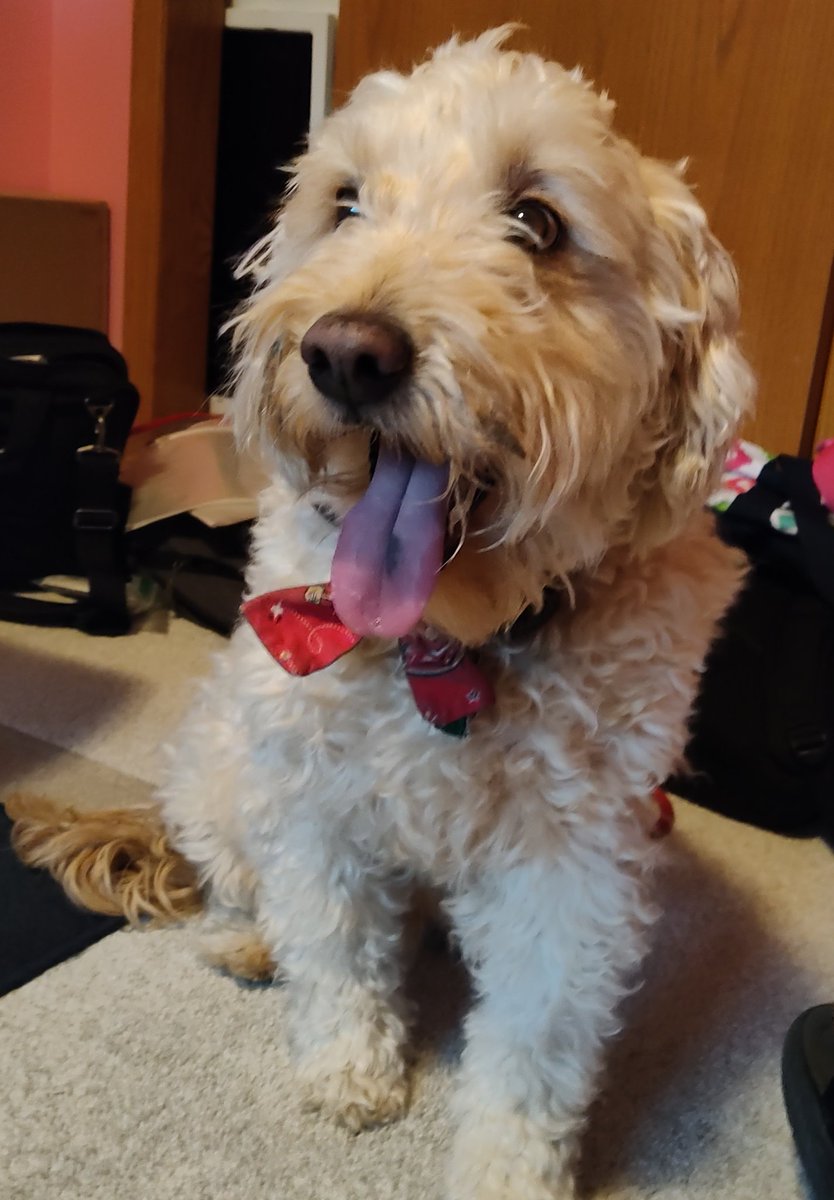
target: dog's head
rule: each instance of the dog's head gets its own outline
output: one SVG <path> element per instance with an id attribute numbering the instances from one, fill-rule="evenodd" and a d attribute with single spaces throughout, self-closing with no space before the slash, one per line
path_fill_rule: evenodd
<path id="1" fill-rule="evenodd" d="M 638 555 L 672 537 L 703 503 L 752 391 L 749 371 L 736 345 L 737 285 L 732 263 L 708 229 L 704 214 L 676 169 L 646 158 L 611 129 L 613 105 L 574 73 L 532 55 L 501 51 L 502 30 L 465 44 L 449 43 L 407 77 L 388 71 L 365 78 L 346 105 L 322 125 L 301 157 L 274 233 L 249 259 L 256 290 L 238 321 L 237 427 L 242 440 L 258 437 L 297 486 L 324 495 L 338 519 L 363 496 L 344 527 L 334 562 L 334 593 L 357 632 L 395 634 L 416 613 L 474 645 L 541 601 L 544 587 L 594 567 L 611 547 L 627 545 Z"/>

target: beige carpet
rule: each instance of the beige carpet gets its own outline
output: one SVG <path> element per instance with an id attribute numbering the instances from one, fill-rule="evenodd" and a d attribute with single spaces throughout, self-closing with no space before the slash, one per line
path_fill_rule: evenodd
<path id="1" fill-rule="evenodd" d="M 450 1134 L 446 1105 L 466 1000 L 465 983 L 446 958 L 424 958 L 412 981 L 421 1009 L 413 1103 L 408 1117 L 397 1127 L 353 1138 L 300 1110 L 283 1044 L 281 989 L 243 987 L 196 964 L 186 930 L 154 933 L 116 933 L 0 1002 L 0 1198 L 18 1200 L 438 1200 Z M 831 936 L 834 855 L 818 841 L 794 842 L 747 829 L 680 803 L 670 866 L 661 882 L 666 907 L 644 989 L 628 1004 L 626 1031 L 613 1049 L 605 1094 L 593 1112 L 585 1144 L 584 1194 L 595 1199 L 798 1200 L 803 1195 L 781 1102 L 778 1068 L 782 1037 L 793 1016 L 811 1004 L 834 1000 L 834 942 Z M 36 788 L 81 804 L 141 801 L 157 773 L 158 751 L 219 638 L 176 620 L 167 629 L 110 641 L 57 631 L 0 627 L 0 786 Z"/>

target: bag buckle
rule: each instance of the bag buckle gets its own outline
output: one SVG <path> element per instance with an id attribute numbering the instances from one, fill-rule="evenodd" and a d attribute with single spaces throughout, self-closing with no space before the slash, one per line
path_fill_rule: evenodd
<path id="1" fill-rule="evenodd" d="M 75 530 L 81 532 L 111 532 L 117 528 L 119 520 L 118 515 L 112 508 L 80 507 L 74 512 L 72 524 Z"/>
<path id="2" fill-rule="evenodd" d="M 119 452 L 114 448 L 104 445 L 91 444 L 78 447 L 75 452 L 76 459 L 80 459 L 87 455 L 104 456 L 108 456 L 116 460 L 120 459 Z"/>
<path id="3" fill-rule="evenodd" d="M 85 452 L 106 453 L 118 457 L 118 451 L 106 445 L 105 441 L 107 429 L 106 422 L 114 406 L 113 402 L 99 403 L 88 397 L 84 402 L 87 409 L 94 421 L 94 442 L 88 445 L 79 447 L 76 453 L 80 454 Z"/>
<path id="4" fill-rule="evenodd" d="M 815 724 L 806 723 L 790 730 L 788 734 L 788 743 L 795 758 L 803 767 L 817 767 L 826 761 L 830 748 L 830 735 L 826 730 Z"/>

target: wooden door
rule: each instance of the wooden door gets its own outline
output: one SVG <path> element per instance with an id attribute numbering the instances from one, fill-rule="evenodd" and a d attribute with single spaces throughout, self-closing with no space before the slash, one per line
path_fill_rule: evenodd
<path id="1" fill-rule="evenodd" d="M 134 8 L 123 346 L 132 377 L 140 392 L 142 417 L 202 409 L 207 403 L 205 386 L 221 47 L 226 0 L 136 0 Z"/>
<path id="2" fill-rule="evenodd" d="M 733 255 L 741 274 L 745 344 L 760 381 L 758 413 L 747 432 L 774 451 L 809 450 L 820 411 L 830 343 L 830 323 L 823 320 L 834 249 L 834 4 L 829 0 L 425 0 L 407 5 L 384 0 L 341 0 L 335 67 L 336 103 L 366 71 L 385 65 L 404 69 L 456 30 L 469 35 L 506 21 L 519 20 L 528 25 L 513 44 L 538 49 L 568 66 L 578 64 L 618 102 L 618 127 L 646 152 L 668 159 L 691 157 L 690 173 L 717 233 Z"/>

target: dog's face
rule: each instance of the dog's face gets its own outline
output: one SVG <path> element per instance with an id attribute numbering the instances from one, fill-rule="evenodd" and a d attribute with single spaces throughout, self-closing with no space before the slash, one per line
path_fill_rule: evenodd
<path id="1" fill-rule="evenodd" d="M 258 435 L 299 488 L 313 487 L 339 517 L 366 493 L 343 554 L 359 572 L 359 610 L 380 610 L 380 633 L 399 633 L 384 574 L 391 569 L 395 598 L 414 601 L 423 616 L 472 645 L 484 640 L 540 598 L 545 586 L 597 564 L 611 546 L 629 544 L 638 555 L 674 535 L 706 497 L 751 392 L 749 372 L 736 346 L 737 292 L 734 270 L 677 170 L 645 158 L 611 130 L 612 105 L 574 74 L 531 55 L 502 52 L 499 32 L 464 45 L 449 44 L 408 77 L 388 72 L 367 78 L 310 141 L 274 233 L 252 261 L 257 289 L 237 325 L 239 361 L 236 420 L 243 439 Z M 398 524 L 406 488 L 419 498 L 416 520 Z M 393 560 L 426 559 L 410 583 Z"/>

